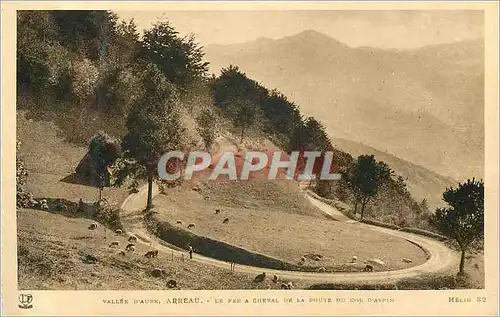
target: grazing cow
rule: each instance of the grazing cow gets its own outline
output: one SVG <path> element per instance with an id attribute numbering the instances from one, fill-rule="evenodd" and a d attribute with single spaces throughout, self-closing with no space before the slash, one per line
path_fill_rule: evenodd
<path id="1" fill-rule="evenodd" d="M 215 209 L 215 214 L 220 214 L 221 210 L 219 209 Z"/>
<path id="2" fill-rule="evenodd" d="M 93 230 L 97 229 L 98 225 L 98 224 L 94 222 L 94 223 L 91 224 L 88 228 L 88 230 Z"/>
<path id="3" fill-rule="evenodd" d="M 154 277 L 160 277 L 164 275 L 165 273 L 165 271 L 159 268 L 155 268 L 151 271 L 151 275 Z"/>
<path id="4" fill-rule="evenodd" d="M 46 199 L 42 199 L 40 202 L 40 208 L 43 210 L 49 210 L 48 204 Z"/>
<path id="5" fill-rule="evenodd" d="M 229 218 L 225 218 L 223 221 L 223 224 L 225 224 L 229 223 Z"/>
<path id="6" fill-rule="evenodd" d="M 194 223 L 190 223 L 187 227 L 188 229 L 195 228 L 195 224 Z"/>
<path id="7" fill-rule="evenodd" d="M 127 245 L 125 249 L 125 250 L 129 251 L 132 247 L 133 248 L 135 249 L 135 245 L 131 243 Z"/>
<path id="8" fill-rule="evenodd" d="M 289 289 L 288 284 L 285 283 L 281 283 L 280 285 L 280 289 L 288 290 Z"/>
<path id="9" fill-rule="evenodd" d="M 116 229 L 115 232 L 115 234 L 120 235 L 124 232 L 120 229 Z"/>
<path id="10" fill-rule="evenodd" d="M 262 282 L 265 278 L 266 275 L 264 271 L 263 273 L 262 273 L 258 275 L 254 278 L 254 282 Z"/>
<path id="11" fill-rule="evenodd" d="M 90 254 L 86 255 L 86 256 L 84 260 L 85 263 L 94 263 L 98 262 L 98 260 L 96 256 Z"/>
<path id="12" fill-rule="evenodd" d="M 318 254 L 314 254 L 316 255 L 313 255 L 313 260 L 316 261 L 321 261 L 322 259 L 322 255 Z"/>
<path id="13" fill-rule="evenodd" d="M 178 287 L 177 286 L 177 282 L 174 280 L 169 280 L 167 283 L 167 287 L 172 288 Z"/>
<path id="14" fill-rule="evenodd" d="M 180 225 L 182 225 L 182 221 L 178 220 L 176 223 Z"/>
<path id="15" fill-rule="evenodd" d="M 143 255 L 147 258 L 153 258 L 158 256 L 158 251 L 156 250 L 151 250 L 145 253 L 147 254 Z"/>
<path id="16" fill-rule="evenodd" d="M 114 241 L 108 246 L 111 247 L 119 246 L 119 242 L 118 241 Z"/>
<path id="17" fill-rule="evenodd" d="M 137 237 L 135 236 L 131 236 L 128 238 L 128 242 L 137 242 Z"/>
<path id="18" fill-rule="evenodd" d="M 364 269 L 365 272 L 373 272 L 374 267 L 372 266 L 373 265 L 367 264 Z"/>

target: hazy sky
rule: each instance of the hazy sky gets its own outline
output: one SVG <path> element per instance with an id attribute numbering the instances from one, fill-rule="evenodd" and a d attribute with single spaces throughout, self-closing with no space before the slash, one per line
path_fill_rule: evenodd
<path id="1" fill-rule="evenodd" d="M 410 48 L 483 37 L 483 11 L 411 11 L 407 10 L 403 11 L 321 11 L 316 11 L 161 11 L 116 11 L 120 17 L 126 19 L 135 18 L 140 30 L 148 27 L 164 15 L 170 20 L 175 28 L 182 34 L 194 33 L 199 42 L 203 45 L 214 44 L 226 44 L 250 41 L 262 37 L 266 37 L 274 39 L 299 33 L 308 29 L 313 29 L 336 39 L 350 46 L 369 46 L 385 48 Z"/>

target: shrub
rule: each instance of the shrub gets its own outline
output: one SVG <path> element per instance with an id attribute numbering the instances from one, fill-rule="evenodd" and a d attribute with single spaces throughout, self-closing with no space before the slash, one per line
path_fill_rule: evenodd
<path id="1" fill-rule="evenodd" d="M 95 96 L 99 75 L 97 67 L 89 60 L 85 58 L 83 60 L 75 62 L 72 66 L 72 91 L 73 95 L 77 98 L 82 106 L 85 102 L 89 102 Z"/>
<path id="2" fill-rule="evenodd" d="M 17 207 L 30 208 L 34 207 L 37 203 L 33 196 L 33 194 L 27 191 L 26 187 L 27 177 L 28 175 L 24 161 L 20 157 L 19 152 L 20 146 L 20 142 L 16 142 L 16 203 Z"/>
<path id="3" fill-rule="evenodd" d="M 110 206 L 106 199 L 97 200 L 94 204 L 95 210 L 94 219 L 114 229 L 122 228 L 122 225 L 120 215 L 120 208 L 114 208 Z"/>

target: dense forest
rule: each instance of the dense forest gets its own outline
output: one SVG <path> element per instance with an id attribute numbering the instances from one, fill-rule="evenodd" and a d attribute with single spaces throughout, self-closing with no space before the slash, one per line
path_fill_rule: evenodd
<path id="1" fill-rule="evenodd" d="M 343 174 L 341 181 L 318 181 L 313 189 L 322 196 L 341 200 L 360 210 L 365 217 L 404 226 L 412 226 L 429 229 L 430 212 L 425 201 L 416 202 L 407 189 L 404 180 L 398 176 L 384 162 L 376 162 L 372 155 L 356 158 L 334 148 L 323 125 L 316 118 L 302 116 L 298 105 L 276 90 L 267 88 L 249 77 L 236 65 L 227 65 L 218 77 L 208 73 L 208 64 L 204 59 L 203 48 L 192 35 L 181 36 L 167 19 L 159 20 L 141 35 L 134 21 L 121 21 L 115 13 L 107 11 L 19 11 L 17 22 L 17 108 L 26 110 L 30 117 L 36 120 L 50 120 L 58 125 L 68 142 L 87 145 L 100 130 L 121 141 L 124 153 L 143 163 L 148 178 L 154 178 L 154 161 L 162 152 L 174 148 L 186 148 L 195 144 L 185 132 L 181 114 L 187 114 L 196 119 L 198 132 L 207 148 L 212 145 L 217 133 L 215 121 L 220 120 L 231 124 L 234 133 L 242 140 L 261 134 L 285 151 L 332 151 L 335 170 Z M 359 178 L 367 170 L 373 175 L 369 190 L 359 185 Z"/>

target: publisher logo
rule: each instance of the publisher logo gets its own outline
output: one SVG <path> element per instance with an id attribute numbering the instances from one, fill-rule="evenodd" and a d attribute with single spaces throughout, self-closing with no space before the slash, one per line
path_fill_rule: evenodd
<path id="1" fill-rule="evenodd" d="M 31 304 L 33 300 L 33 296 L 30 294 L 20 294 L 19 297 L 19 308 L 24 309 L 30 309 L 34 306 Z"/>

